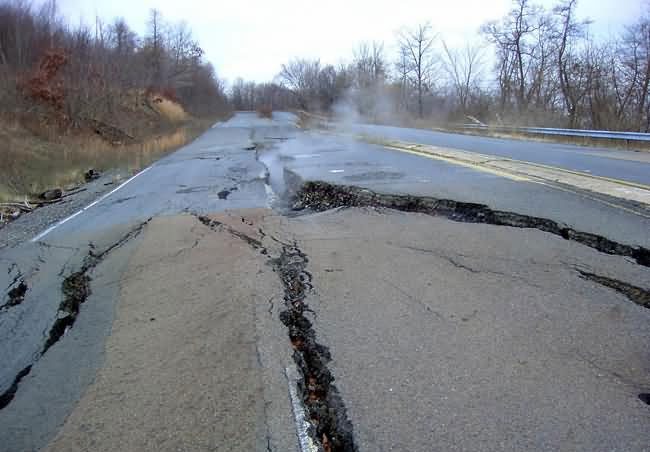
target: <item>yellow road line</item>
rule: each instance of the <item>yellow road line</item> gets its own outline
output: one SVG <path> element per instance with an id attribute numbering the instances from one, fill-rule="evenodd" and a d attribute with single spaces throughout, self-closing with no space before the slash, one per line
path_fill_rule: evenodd
<path id="1" fill-rule="evenodd" d="M 498 156 L 479 153 L 460 149 L 455 150 L 489 160 L 485 162 L 473 162 L 459 158 L 444 156 L 430 151 L 418 150 L 416 149 L 436 148 L 436 146 L 416 143 L 382 140 L 365 135 L 349 134 L 349 136 L 368 143 L 381 146 L 385 148 L 407 153 L 456 165 L 463 166 L 509 179 L 520 182 L 528 182 L 542 185 L 579 196 L 637 216 L 650 219 L 650 215 L 630 208 L 613 203 L 597 197 L 589 196 L 584 189 L 574 190 L 554 184 L 549 184 L 550 181 L 542 177 L 528 174 L 512 169 L 503 170 L 489 165 L 489 161 L 498 161 L 539 167 L 549 170 L 562 172 L 578 176 L 650 191 L 650 186 L 638 183 L 585 173 L 547 165 Z M 344 135 L 340 133 L 327 132 L 336 135 Z"/>
<path id="2" fill-rule="evenodd" d="M 402 152 L 413 154 L 431 159 L 444 161 L 456 165 L 468 167 L 473 169 L 520 182 L 532 180 L 528 177 L 515 175 L 511 173 L 488 167 L 483 165 L 470 162 L 459 159 L 456 159 L 436 154 L 399 147 L 391 146 L 384 146 L 384 147 Z"/>
<path id="3" fill-rule="evenodd" d="M 565 173 L 587 178 L 603 181 L 640 189 L 650 191 L 650 186 L 643 184 L 604 176 L 600 176 L 559 167 L 505 157 L 478 153 L 461 149 L 457 149 L 456 151 L 472 154 L 477 156 L 504 162 L 508 162 L 532 166 Z M 383 142 L 380 140 L 371 140 L 363 139 L 365 141 L 391 148 L 397 150 L 403 150 L 409 152 L 413 151 L 413 148 L 436 148 L 436 146 L 405 142 L 401 143 L 395 142 Z M 420 151 L 424 154 L 428 154 L 442 157 L 434 152 Z M 443 157 L 451 160 L 453 158 L 447 157 Z M 463 161 L 461 158 L 457 160 Z M 454 149 L 449 150 L 454 152 Z"/>
<path id="4" fill-rule="evenodd" d="M 529 175 L 521 176 L 487 167 L 480 163 L 469 162 L 465 160 L 452 158 L 429 152 L 421 151 L 417 151 L 407 147 L 398 146 L 392 145 L 382 145 L 383 147 L 432 159 L 444 161 L 449 163 L 468 167 L 517 181 L 521 181 L 535 183 L 569 193 L 575 194 L 582 197 L 641 217 L 650 219 L 650 216 L 642 212 L 601 199 L 597 197 L 590 196 L 583 190 L 572 190 L 568 188 L 556 185 L 549 185 L 547 180 L 543 178 Z M 650 190 L 650 187 L 641 184 L 629 183 L 622 181 L 624 185 L 629 185 L 636 188 L 641 188 Z M 597 176 L 592 176 L 595 179 L 607 180 L 608 182 L 617 183 L 619 180 Z M 503 160 L 526 164 L 530 162 L 528 162 L 505 158 Z M 578 175 L 591 176 L 582 173 L 570 171 L 565 171 Z M 533 164 L 550 169 L 556 169 L 555 167 Z M 414 144 L 413 147 L 427 146 Z M 484 156 L 483 154 L 473 153 L 480 156 Z M 517 173 L 517 171 L 511 170 L 512 172 Z"/>

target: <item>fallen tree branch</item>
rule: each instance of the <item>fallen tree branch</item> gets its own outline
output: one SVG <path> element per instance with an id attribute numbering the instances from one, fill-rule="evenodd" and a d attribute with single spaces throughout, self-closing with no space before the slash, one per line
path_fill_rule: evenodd
<path id="1" fill-rule="evenodd" d="M 62 195 L 61 198 L 63 198 L 74 195 L 78 193 L 83 192 L 87 190 L 87 188 L 82 188 L 72 191 L 70 191 Z"/>
<path id="2" fill-rule="evenodd" d="M 35 208 L 33 207 L 29 207 L 22 203 L 7 202 L 5 203 L 0 203 L 0 208 L 5 208 L 7 209 L 12 208 L 21 210 L 26 212 L 30 212 Z"/>

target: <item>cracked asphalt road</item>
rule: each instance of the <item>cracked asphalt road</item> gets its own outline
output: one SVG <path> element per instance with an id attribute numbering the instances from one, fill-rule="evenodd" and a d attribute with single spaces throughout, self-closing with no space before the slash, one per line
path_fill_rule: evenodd
<path id="1" fill-rule="evenodd" d="M 378 191 L 443 197 L 546 218 L 631 245 L 650 246 L 650 220 L 576 194 L 512 180 L 340 138 L 297 130 L 293 114 L 276 113 L 273 122 L 242 112 L 216 126 L 193 143 L 163 159 L 119 189 L 37 240 L 0 249 L 0 286 L 8 293 L 24 282 L 28 290 L 0 312 L 0 395 L 15 386 L 15 392 L 0 413 L 0 440 L 3 450 L 297 450 L 299 441 L 287 376 L 301 347 L 289 339 L 279 313 L 286 308 L 274 262 L 291 243 L 304 253 L 313 288 L 306 292 L 304 314 L 320 344 L 329 348 L 331 371 L 359 450 L 649 450 L 650 407 L 638 395 L 650 393 L 650 312 L 617 291 L 581 276 L 589 273 L 647 290 L 650 271 L 626 258 L 607 255 L 537 230 L 457 223 L 441 218 L 370 208 L 337 210 L 316 214 L 290 215 L 286 194 L 298 178 L 364 186 Z M 89 272 L 91 290 L 70 330 L 41 356 L 50 329 L 60 315 L 64 279 L 82 268 L 87 256 L 103 256 Z M 318 407 L 318 377 L 305 375 L 297 390 Z M 151 217 L 139 234 L 128 234 Z M 29 372 L 16 383 L 16 377 L 30 365 Z"/>

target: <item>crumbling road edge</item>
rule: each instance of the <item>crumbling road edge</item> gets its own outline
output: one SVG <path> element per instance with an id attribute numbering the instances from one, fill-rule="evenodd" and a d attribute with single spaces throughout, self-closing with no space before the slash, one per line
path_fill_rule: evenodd
<path id="1" fill-rule="evenodd" d="M 80 269 L 67 276 L 62 282 L 61 289 L 64 297 L 59 306 L 57 317 L 49 331 L 48 335 L 42 350 L 30 364 L 17 373 L 10 387 L 0 395 L 0 410 L 9 405 L 14 398 L 22 379 L 30 373 L 34 364 L 57 342 L 63 337 L 68 330 L 72 328 L 80 311 L 80 307 L 91 294 L 90 284 L 91 278 L 87 275 L 98 266 L 111 252 L 120 247 L 139 235 L 152 218 L 143 221 L 130 230 L 118 240 L 99 253 L 95 255 L 94 246 L 90 243 L 90 248 Z"/>

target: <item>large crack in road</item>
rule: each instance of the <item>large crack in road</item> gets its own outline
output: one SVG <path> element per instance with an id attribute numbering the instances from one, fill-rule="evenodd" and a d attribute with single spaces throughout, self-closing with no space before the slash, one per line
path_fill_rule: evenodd
<path id="1" fill-rule="evenodd" d="M 312 323 L 305 315 L 309 308 L 305 301 L 308 291 L 312 288 L 311 275 L 307 270 L 308 257 L 294 244 L 288 244 L 271 238 L 282 245 L 280 256 L 269 259 L 281 281 L 284 291 L 283 297 L 286 309 L 280 312 L 280 320 L 288 328 L 288 335 L 294 351 L 293 358 L 301 375 L 297 382 L 297 389 L 310 426 L 308 433 L 314 442 L 325 452 L 354 452 L 358 450 L 354 442 L 352 422 L 348 419 L 344 402 L 334 383 L 335 379 L 327 364 L 332 360 L 329 349 L 318 342 Z M 258 239 L 249 236 L 226 224 L 206 216 L 193 215 L 203 224 L 213 230 L 222 229 L 243 241 L 263 255 L 268 255 L 268 251 Z M 263 238 L 267 235 L 260 229 L 258 231 Z"/>
<path id="2" fill-rule="evenodd" d="M 580 270 L 577 270 L 584 279 L 595 282 L 601 285 L 612 289 L 624 295 L 631 301 L 645 308 L 650 309 L 650 291 L 646 289 L 612 278 Z"/>
<path id="3" fill-rule="evenodd" d="M 298 390 L 308 415 L 311 436 L 327 452 L 351 452 L 357 450 L 354 440 L 352 423 L 348 418 L 344 402 L 334 383 L 335 379 L 327 364 L 332 360 L 329 349 L 318 342 L 313 326 L 305 314 L 309 309 L 305 301 L 308 292 L 311 288 L 311 274 L 306 270 L 308 259 L 295 243 L 291 246 L 285 245 L 279 257 L 273 261 L 284 288 L 284 300 L 286 309 L 280 313 L 280 319 L 288 329 L 288 334 L 294 350 L 293 356 L 301 375 L 298 384 Z"/>
<path id="4" fill-rule="evenodd" d="M 244 241 L 255 250 L 267 257 L 277 273 L 283 286 L 285 309 L 281 311 L 279 319 L 286 328 L 293 351 L 293 357 L 300 374 L 297 387 L 310 427 L 309 434 L 323 451 L 358 451 L 353 434 L 353 425 L 347 415 L 345 404 L 335 384 L 335 378 L 328 366 L 332 359 L 330 350 L 318 341 L 314 326 L 307 316 L 310 310 L 305 300 L 312 289 L 311 275 L 307 269 L 309 258 L 296 243 L 281 243 L 281 253 L 269 258 L 273 245 L 267 249 L 264 242 L 265 233 L 259 229 L 262 240 L 250 236 L 229 225 L 202 215 L 194 214 L 198 221 L 213 230 L 221 229 Z M 284 193 L 285 185 L 281 186 L 291 211 L 313 210 L 320 211 L 343 207 L 378 207 L 445 217 L 453 221 L 538 229 L 584 245 L 603 253 L 631 258 L 640 265 L 650 267 L 650 250 L 616 242 L 600 235 L 579 231 L 549 219 L 492 209 L 486 205 L 422 196 L 382 194 L 361 187 L 300 180 L 296 187 L 286 186 L 296 191 Z M 82 305 L 91 293 L 91 273 L 110 252 L 136 237 L 152 218 L 131 230 L 120 239 L 97 255 L 92 245 L 81 267 L 63 280 L 61 287 L 64 298 L 59 306 L 57 318 L 51 328 L 41 352 L 34 362 L 43 355 L 72 328 Z M 646 308 L 650 308 L 650 292 L 646 289 L 604 276 L 577 270 L 583 278 L 618 291 L 635 303 Z M 14 397 L 21 380 L 31 372 L 33 362 L 17 374 L 10 388 L 0 395 L 0 409 L 6 407 Z M 9 302 L 1 308 L 20 304 L 29 287 L 21 281 L 9 294 Z M 279 164 L 283 182 L 292 182 L 292 173 Z M 234 186 L 217 193 L 219 199 L 224 200 L 238 188 Z M 270 167 L 264 182 L 270 186 L 278 172 Z M 450 260 L 457 267 L 472 271 L 472 269 Z M 648 395 L 644 393 L 638 397 L 647 403 Z M 259 145 L 249 148 L 256 151 L 256 159 L 261 162 L 257 153 Z"/>
<path id="5" fill-rule="evenodd" d="M 619 243 L 600 235 L 576 230 L 549 219 L 492 209 L 486 205 L 424 196 L 386 194 L 355 186 L 336 185 L 320 181 L 309 181 L 301 184 L 293 198 L 292 209 L 297 210 L 308 208 L 318 212 L 340 207 L 379 207 L 445 217 L 453 221 L 538 229 L 584 245 L 604 253 L 632 258 L 640 265 L 650 267 L 650 249 Z"/>
<path id="6" fill-rule="evenodd" d="M 111 252 L 125 244 L 140 234 L 151 219 L 150 218 L 131 229 L 119 239 L 99 253 L 95 253 L 93 244 L 91 244 L 88 253 L 84 259 L 80 269 L 72 273 L 63 280 L 61 286 L 63 297 L 58 309 L 57 317 L 50 329 L 45 342 L 41 351 L 30 364 L 18 372 L 9 388 L 0 395 L 0 410 L 9 405 L 14 398 L 22 379 L 30 373 L 34 364 L 55 344 L 61 339 L 74 324 L 80 311 L 80 307 L 91 294 L 90 279 L 89 273 L 97 267 Z M 21 284 L 16 289 L 19 293 L 12 299 L 15 301 L 28 290 L 25 284 L 24 289 Z"/>

